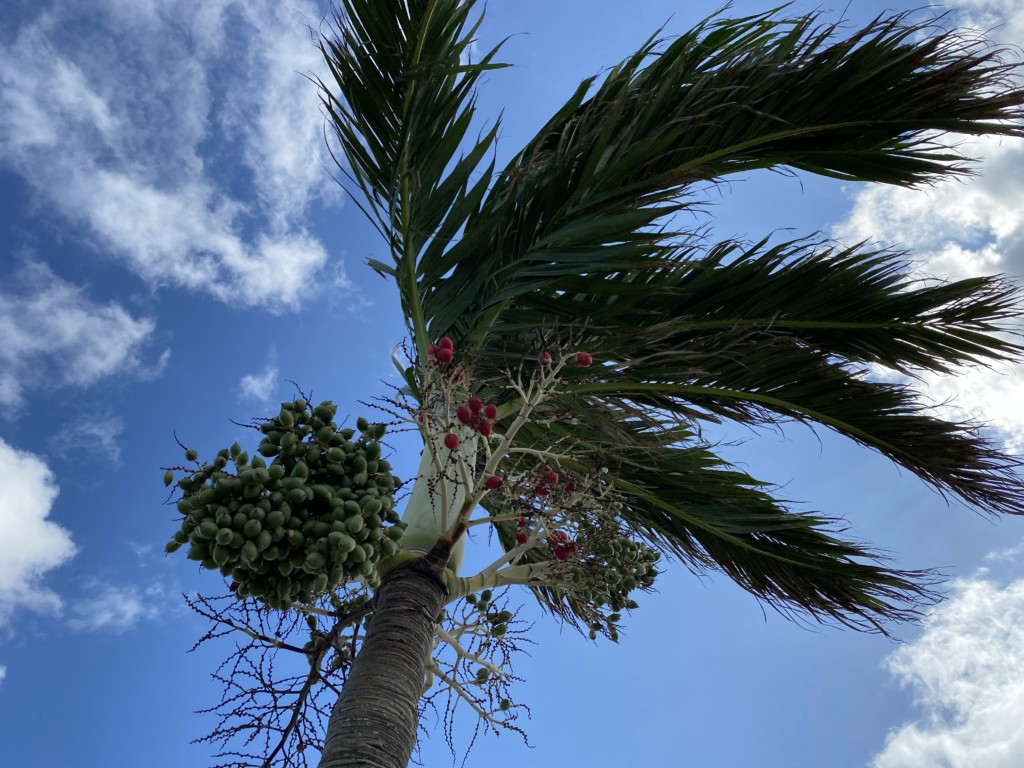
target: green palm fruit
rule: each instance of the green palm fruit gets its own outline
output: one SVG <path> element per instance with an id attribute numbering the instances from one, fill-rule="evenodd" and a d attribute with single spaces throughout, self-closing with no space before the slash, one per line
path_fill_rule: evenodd
<path id="1" fill-rule="evenodd" d="M 304 480 L 309 477 L 309 468 L 307 464 L 301 461 L 297 461 L 291 471 L 291 477 L 300 478 Z"/>
<path id="2" fill-rule="evenodd" d="M 232 445 L 229 450 L 229 454 L 231 458 L 237 457 L 241 452 L 241 448 L 240 444 L 236 440 Z"/>
<path id="3" fill-rule="evenodd" d="M 352 439 L 356 431 L 351 428 L 347 428 L 340 430 L 339 434 L 346 442 Z"/>
<path id="4" fill-rule="evenodd" d="M 258 449 L 260 454 L 266 457 L 272 457 L 278 455 L 280 452 L 280 447 L 267 441 L 261 443 Z"/>
<path id="5" fill-rule="evenodd" d="M 259 553 L 256 544 L 251 540 L 244 543 L 241 549 L 241 559 L 245 562 L 251 562 L 255 561 Z"/>
<path id="6" fill-rule="evenodd" d="M 249 459 L 249 455 L 247 452 L 243 451 L 234 459 L 236 466 L 244 466 L 248 463 Z"/>
<path id="7" fill-rule="evenodd" d="M 363 515 L 369 517 L 378 515 L 382 508 L 382 502 L 377 498 L 370 496 L 364 496 L 361 505 L 361 511 Z"/>
<path id="8" fill-rule="evenodd" d="M 186 460 L 191 462 L 198 460 L 198 455 L 197 451 L 190 449 L 186 451 L 185 456 Z"/>
<path id="9" fill-rule="evenodd" d="M 173 481 L 173 470 L 167 469 L 164 474 L 163 481 L 165 486 L 170 486 Z"/>
<path id="10" fill-rule="evenodd" d="M 207 540 L 213 540 L 216 536 L 218 532 L 218 527 L 215 521 L 207 519 L 202 522 L 199 527 L 199 532 L 202 537 Z"/>
<path id="11" fill-rule="evenodd" d="M 370 425 L 369 424 L 368 420 L 363 417 L 358 417 L 356 424 L 357 429 L 361 432 L 366 432 Z"/>
<path id="12" fill-rule="evenodd" d="M 244 526 L 243 532 L 246 538 L 251 540 L 256 538 L 262 531 L 262 525 L 259 520 L 253 519 L 249 519 Z"/>
<path id="13" fill-rule="evenodd" d="M 282 407 L 277 419 L 280 425 L 288 430 L 293 427 L 295 423 L 295 417 L 291 410 L 287 410 Z"/>
<path id="14" fill-rule="evenodd" d="M 182 543 L 176 540 L 172 539 L 165 544 L 165 552 L 169 554 L 175 552 L 181 547 Z"/>
<path id="15" fill-rule="evenodd" d="M 366 456 L 368 460 L 376 460 L 380 458 L 381 452 L 381 447 L 379 442 L 375 441 L 367 442 L 366 451 Z"/>
<path id="16" fill-rule="evenodd" d="M 305 559 L 303 567 L 308 573 L 317 573 L 325 566 L 325 559 L 323 555 L 315 551 L 308 554 Z"/>
<path id="17" fill-rule="evenodd" d="M 319 445 L 313 444 L 308 447 L 306 454 L 306 462 L 309 464 L 317 465 L 320 461 L 322 451 Z"/>
<path id="18" fill-rule="evenodd" d="M 352 534 L 362 530 L 365 524 L 361 516 L 350 516 L 346 522 L 346 527 Z"/>
<path id="19" fill-rule="evenodd" d="M 221 527 L 217 532 L 214 538 L 218 545 L 230 545 L 234 537 L 234 531 L 228 527 Z"/>

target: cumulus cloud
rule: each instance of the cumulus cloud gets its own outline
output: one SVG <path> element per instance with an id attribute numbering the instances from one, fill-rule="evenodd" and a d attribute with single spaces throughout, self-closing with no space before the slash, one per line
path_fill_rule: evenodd
<path id="1" fill-rule="evenodd" d="M 321 167 L 322 123 L 315 89 L 302 75 L 323 70 L 306 24 L 316 24 L 321 12 L 308 0 L 281 5 L 270 0 L 215 0 L 198 4 L 184 0 L 105 0 L 85 18 L 75 4 L 65 0 L 18 27 L 12 45 L 0 51 L 0 161 L 22 175 L 46 206 L 55 210 L 153 286 L 170 285 L 210 293 L 223 302 L 281 310 L 297 307 L 328 260 L 324 245 L 305 229 L 305 215 L 312 201 L 333 202 L 341 199 Z"/>
<path id="2" fill-rule="evenodd" d="M 70 606 L 68 624 L 73 630 L 92 632 L 101 631 L 119 634 L 132 628 L 141 621 L 156 619 L 161 615 L 166 596 L 162 587 L 155 584 L 141 590 L 132 584 L 119 586 L 96 582 L 88 585 L 91 596 L 73 601 Z"/>
<path id="3" fill-rule="evenodd" d="M 0 485 L 0 626 L 7 623 L 15 609 L 22 608 L 43 612 L 58 612 L 63 602 L 57 594 L 42 583 L 46 573 L 71 559 L 76 551 L 69 532 L 47 518 L 58 493 L 52 473 L 43 461 L 33 454 L 16 450 L 0 438 L 0 477 L 5 478 Z"/>
<path id="4" fill-rule="evenodd" d="M 911 250 L 918 277 L 954 279 L 1003 273 L 1020 282 L 1024 275 L 1024 161 L 1024 140 L 988 137 L 953 139 L 960 154 L 980 160 L 974 167 L 978 174 L 969 178 L 943 181 L 931 188 L 915 190 L 877 185 L 857 189 L 849 216 L 833 228 L 833 235 L 844 242 L 867 241 Z M 1024 452 L 1024 375 L 1020 367 L 998 366 L 992 369 L 972 369 L 956 379 L 931 375 L 922 377 L 925 395 L 946 417 L 986 422 L 997 432 L 1009 452 Z M 957 0 L 956 26 L 982 32 L 1001 45 L 1024 45 L 1024 7 L 1016 0 Z"/>
<path id="5" fill-rule="evenodd" d="M 1024 716 L 1024 580 L 1018 580 L 1004 587 L 981 577 L 955 582 L 952 598 L 935 609 L 925 621 L 923 633 L 918 639 L 894 652 L 886 662 L 888 669 L 902 685 L 911 687 L 923 716 L 918 721 L 906 723 L 891 731 L 881 752 L 872 761 L 873 768 L 975 768 L 1014 768 L 1024 764 L 1024 730 L 1019 726 Z"/>
<path id="6" fill-rule="evenodd" d="M 13 407 L 20 404 L 25 387 L 40 385 L 90 385 L 109 375 L 131 372 L 140 365 L 139 351 L 156 326 L 152 319 L 134 317 L 117 303 L 99 304 L 87 298 L 83 289 L 63 280 L 43 264 L 27 264 L 7 283 L 14 289 L 0 291 L 0 406 Z"/>

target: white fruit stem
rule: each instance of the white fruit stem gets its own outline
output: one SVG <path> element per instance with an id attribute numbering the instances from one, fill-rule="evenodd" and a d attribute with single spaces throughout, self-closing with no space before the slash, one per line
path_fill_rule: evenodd
<path id="1" fill-rule="evenodd" d="M 499 667 L 475 654 L 464 649 L 456 637 L 439 626 L 435 628 L 435 634 L 438 639 L 448 645 L 461 657 L 476 663 L 488 669 L 491 673 L 499 676 L 503 675 L 503 670 Z"/>
<path id="2" fill-rule="evenodd" d="M 471 577 L 462 577 L 455 580 L 457 588 L 450 592 L 449 603 L 469 594 L 479 592 L 485 589 L 491 589 L 514 585 L 541 586 L 556 586 L 557 580 L 553 579 L 545 579 L 556 563 L 550 562 L 543 562 L 511 566 L 492 572 L 483 571 Z"/>
<path id="3" fill-rule="evenodd" d="M 430 421 L 423 422 L 424 448 L 412 493 L 401 519 L 408 525 L 402 541 L 404 550 L 426 553 L 443 535 L 460 527 L 468 529 L 469 517 L 488 492 L 484 485 L 486 478 L 494 474 L 503 458 L 512 451 L 512 444 L 519 430 L 528 423 L 535 408 L 544 401 L 564 365 L 564 361 L 552 367 L 525 388 L 514 381 L 512 386 L 522 396 L 518 413 L 503 435 L 496 436 L 498 444 L 492 449 L 489 441 L 470 427 L 460 426 L 453 431 L 460 439 L 460 446 L 454 453 L 442 444 L 444 435 L 429 427 Z M 465 532 L 454 545 L 449 561 L 449 568 L 456 575 L 462 561 L 465 545 Z M 473 470 L 477 453 L 482 448 L 487 454 L 484 470 L 476 477 Z M 444 419 L 453 411 L 453 404 L 446 395 L 446 400 L 437 418 Z"/>

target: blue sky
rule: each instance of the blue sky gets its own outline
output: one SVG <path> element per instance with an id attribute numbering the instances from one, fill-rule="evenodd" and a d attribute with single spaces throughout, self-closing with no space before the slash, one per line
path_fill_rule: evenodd
<path id="1" fill-rule="evenodd" d="M 389 354 L 404 332 L 393 290 L 361 263 L 385 252 L 370 228 L 330 179 L 315 91 L 300 74 L 322 71 L 305 25 L 318 23 L 324 9 L 309 1 L 8 0 L 0 27 L 0 469 L 0 713 L 4 765 L 150 768 L 212 764 L 209 747 L 188 744 L 209 727 L 193 710 L 214 704 L 219 693 L 208 677 L 229 643 L 185 655 L 206 625 L 183 606 L 181 592 L 220 592 L 219 579 L 161 551 L 175 524 L 158 467 L 179 461 L 173 433 L 207 454 L 248 435 L 230 422 L 271 415 L 279 401 L 295 397 L 289 378 L 353 416 L 394 377 Z M 517 660 L 515 699 L 531 707 L 529 750 L 515 734 L 479 737 L 466 765 L 647 765 L 918 768 L 937 765 L 1007 768 L 1024 764 L 1024 528 L 1019 520 L 994 522 L 943 499 L 885 461 L 831 435 L 796 428 L 778 433 L 726 432 L 738 445 L 727 454 L 804 507 L 847 518 L 855 535 L 889 551 L 902 568 L 945 568 L 949 598 L 920 625 L 898 628 L 903 644 L 832 628 L 794 624 L 762 607 L 726 579 L 671 568 L 630 619 L 619 645 L 589 642 L 547 620 L 537 621 L 529 654 Z M 786 227 L 912 248 L 921 274 L 959 276 L 1000 271 L 1024 278 L 1024 145 L 982 141 L 961 148 L 984 159 L 975 178 L 922 192 L 854 187 L 827 180 L 762 175 L 734 179 L 713 209 L 717 234 L 752 237 Z M 484 49 L 512 33 L 503 57 L 517 66 L 488 76 L 479 99 L 484 118 L 504 113 L 500 153 L 511 155 L 583 79 L 631 53 L 660 25 L 679 32 L 716 7 L 703 3 L 518 0 L 491 4 L 479 41 Z M 1024 450 L 1024 391 L 1019 370 L 1003 369 L 925 385 L 935 402 L 991 423 L 994 435 L 1014 451 Z M 957 23 L 987 30 L 1001 43 L 1024 45 L 1024 14 L 1015 0 L 953 2 Z M 428 767 L 452 764 L 441 730 L 429 719 L 420 757 Z M 852 1 L 844 13 L 854 23 L 917 4 Z M 418 458 L 396 442 L 395 473 L 408 478 Z M 771 4 L 745 1 L 732 5 L 737 16 Z M 470 739 L 465 728 L 456 733 L 459 760 Z"/>

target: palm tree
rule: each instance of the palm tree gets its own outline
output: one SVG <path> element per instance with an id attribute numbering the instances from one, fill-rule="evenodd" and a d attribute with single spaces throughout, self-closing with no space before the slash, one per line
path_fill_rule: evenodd
<path id="1" fill-rule="evenodd" d="M 712 17 L 675 40 L 649 39 L 632 57 L 581 85 L 538 133 L 499 171 L 494 160 L 498 123 L 474 135 L 475 89 L 482 74 L 498 68 L 496 48 L 473 62 L 470 49 L 479 23 L 470 0 L 342 0 L 320 45 L 331 72 L 319 88 L 347 187 L 387 244 L 391 259 L 370 264 L 398 288 L 410 338 L 406 393 L 422 416 L 449 419 L 454 398 L 476 395 L 498 407 L 494 445 L 479 434 L 442 458 L 441 432 L 425 426 L 423 463 L 404 517 L 409 526 L 404 555 L 379 585 L 373 621 L 328 725 L 321 766 L 405 766 L 415 743 L 418 705 L 438 615 L 448 601 L 487 585 L 454 576 L 451 562 L 475 513 L 487 515 L 520 575 L 500 583 L 524 583 L 551 612 L 614 632 L 591 590 L 542 576 L 555 550 L 521 543 L 509 494 L 488 493 L 487 478 L 557 469 L 578 478 L 597 477 L 599 511 L 634 540 L 660 549 L 695 570 L 716 569 L 779 610 L 871 631 L 910 617 L 929 595 L 928 574 L 891 569 L 868 548 L 843 538 L 829 517 L 790 510 L 766 485 L 726 462 L 701 437 L 701 424 L 727 422 L 749 425 L 801 422 L 826 427 L 886 456 L 942 492 L 992 514 L 1024 514 L 1019 461 L 1003 454 L 970 424 L 948 422 L 927 411 L 915 390 L 869 377 L 871 365 L 912 375 L 1017 359 L 1023 349 L 1001 332 L 1022 313 L 1017 290 L 998 276 L 929 284 L 910 279 L 902 254 L 810 238 L 710 243 L 698 232 L 675 229 L 676 215 L 699 207 L 703 190 L 730 174 L 758 169 L 795 169 L 845 180 L 916 186 L 969 171 L 962 158 L 935 140 L 943 134 L 1023 136 L 1024 97 L 1000 51 L 902 15 L 880 18 L 848 35 L 814 15 L 788 19 L 773 11 L 732 20 Z M 460 373 L 454 379 L 434 344 L 444 336 L 453 342 Z M 454 461 L 463 475 L 445 474 Z"/>

